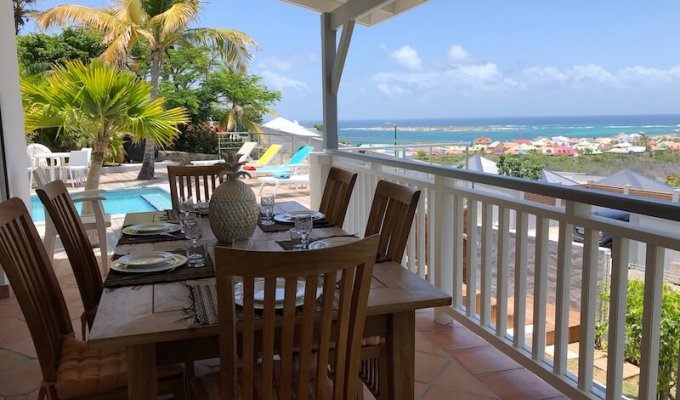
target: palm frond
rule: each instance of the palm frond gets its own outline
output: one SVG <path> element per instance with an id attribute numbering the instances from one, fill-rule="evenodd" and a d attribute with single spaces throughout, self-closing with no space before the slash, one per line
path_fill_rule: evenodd
<path id="1" fill-rule="evenodd" d="M 66 26 L 69 22 L 83 25 L 94 30 L 105 33 L 119 29 L 120 21 L 112 14 L 106 11 L 78 5 L 60 5 L 47 10 L 37 16 L 36 21 L 38 25 L 41 29 L 46 29 L 57 25 Z"/>
<path id="2" fill-rule="evenodd" d="M 256 41 L 246 34 L 237 30 L 218 28 L 197 28 L 195 29 L 189 29 L 184 32 L 185 37 L 191 44 L 210 47 L 214 48 L 216 52 L 226 64 L 235 66 L 239 70 L 245 72 L 248 64 L 252 58 L 252 50 L 259 50 L 260 46 Z"/>
<path id="3" fill-rule="evenodd" d="M 127 23 L 139 26 L 144 26 L 148 20 L 148 16 L 145 11 L 141 0 L 120 0 L 121 12 L 119 17 L 127 22 Z"/>
<path id="4" fill-rule="evenodd" d="M 149 21 L 152 26 L 159 28 L 160 34 L 160 41 L 166 41 L 165 37 L 176 34 L 185 30 L 190 22 L 196 19 L 198 15 L 199 7 L 197 2 L 187 1 L 189 2 L 179 2 L 174 4 L 168 9 L 162 13 L 156 15 Z"/>

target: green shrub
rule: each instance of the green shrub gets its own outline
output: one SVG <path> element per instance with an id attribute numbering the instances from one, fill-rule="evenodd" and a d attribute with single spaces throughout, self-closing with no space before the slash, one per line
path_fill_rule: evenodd
<path id="1" fill-rule="evenodd" d="M 179 151 L 183 151 L 193 153 L 218 154 L 218 139 L 214 128 L 207 124 L 192 124 L 180 127 L 180 133 L 174 145 L 174 150 Z"/>
<path id="2" fill-rule="evenodd" d="M 680 292 L 672 290 L 670 286 L 664 283 L 662 293 L 662 302 L 660 332 L 659 365 L 657 388 L 659 399 L 671 399 L 671 391 L 675 384 L 675 377 L 679 360 L 678 353 L 680 349 Z M 625 360 L 635 365 L 640 365 L 641 356 L 643 307 L 644 301 L 644 283 L 639 280 L 630 280 L 628 286 L 626 312 L 626 337 L 624 351 Z M 606 336 L 608 329 L 608 318 L 604 317 L 596 326 L 596 342 L 602 349 L 606 349 Z M 609 295 L 608 291 L 603 291 L 601 297 L 604 303 L 609 301 Z"/>

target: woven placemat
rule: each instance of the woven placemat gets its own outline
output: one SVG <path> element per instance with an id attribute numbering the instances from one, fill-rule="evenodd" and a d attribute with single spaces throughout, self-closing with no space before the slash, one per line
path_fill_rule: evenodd
<path id="1" fill-rule="evenodd" d="M 185 264 L 170 271 L 163 271 L 151 273 L 138 273 L 134 274 L 126 273 L 110 270 L 104 282 L 104 287 L 137 286 L 163 282 L 171 282 L 212 277 L 215 276 L 214 266 L 210 257 L 207 253 L 204 246 L 201 250 L 204 256 L 205 265 L 201 267 L 189 267 Z M 178 254 L 186 255 L 186 249 L 180 249 L 170 252 Z M 120 257 L 123 255 L 115 255 L 113 261 Z"/>
<path id="2" fill-rule="evenodd" d="M 266 233 L 279 232 L 287 231 L 294 227 L 294 223 L 284 223 L 276 222 L 270 225 L 263 225 L 264 217 L 262 214 L 258 220 L 258 226 L 262 231 Z M 318 229 L 323 228 L 328 228 L 336 225 L 332 224 L 324 219 L 320 219 L 313 222 L 313 227 Z"/>
<path id="3" fill-rule="evenodd" d="M 136 244 L 151 243 L 169 241 L 186 240 L 185 234 L 180 231 L 176 231 L 178 232 L 160 235 L 137 236 L 133 236 L 122 233 L 120 238 L 116 246 Z"/>
<path id="4" fill-rule="evenodd" d="M 289 240 L 285 240 L 281 241 L 277 241 L 277 242 L 282 249 L 287 250 L 296 250 L 295 245 L 299 245 L 300 241 L 298 240 L 293 241 Z M 327 239 L 333 237 L 356 237 L 356 235 L 353 235 L 349 234 L 347 235 L 339 235 L 313 239 L 308 243 L 310 243 L 321 240 Z"/>
<path id="5" fill-rule="evenodd" d="M 195 284 L 187 283 L 190 290 L 190 306 L 184 310 L 186 314 L 186 319 L 193 319 L 192 326 L 207 325 L 217 324 L 219 320 L 217 302 L 217 289 L 215 283 L 207 283 Z M 337 287 L 334 293 L 334 308 L 339 308 L 339 295 Z M 242 313 L 242 307 L 236 306 L 237 317 L 241 319 Z M 322 297 L 318 297 L 316 305 L 318 311 L 320 309 Z M 260 318 L 263 316 L 259 313 L 255 313 L 255 318 Z M 281 315 L 282 309 L 277 309 L 276 314 Z M 302 306 L 297 307 L 298 312 L 302 311 Z"/>

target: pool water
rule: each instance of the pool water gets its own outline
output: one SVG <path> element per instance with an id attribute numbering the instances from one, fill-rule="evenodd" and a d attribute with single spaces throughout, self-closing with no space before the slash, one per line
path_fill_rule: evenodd
<path id="1" fill-rule="evenodd" d="M 113 215 L 120 214 L 125 214 L 131 212 L 138 212 L 163 210 L 172 208 L 170 193 L 160 188 L 154 187 L 144 188 L 110 190 L 101 195 L 106 198 L 103 202 L 105 212 Z M 45 220 L 44 211 L 42 204 L 37 196 L 31 196 L 32 216 L 34 221 L 41 222 Z M 75 204 L 79 213 L 83 204 L 79 202 Z"/>

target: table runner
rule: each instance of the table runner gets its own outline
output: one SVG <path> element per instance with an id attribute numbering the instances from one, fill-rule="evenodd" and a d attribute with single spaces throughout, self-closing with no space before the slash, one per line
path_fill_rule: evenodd
<path id="1" fill-rule="evenodd" d="M 182 281 L 186 280 L 207 278 L 215 276 L 214 266 L 210 257 L 207 253 L 205 247 L 200 247 L 204 256 L 205 264 L 203 267 L 189 267 L 185 264 L 176 268 L 170 272 L 166 271 L 162 271 L 149 273 L 139 273 L 135 274 L 118 272 L 110 269 L 104 283 L 104 287 L 111 288 L 123 286 L 137 286 L 156 283 Z M 170 252 L 172 253 L 186 255 L 186 249 L 178 249 Z M 116 260 L 124 255 L 116 255 L 112 259 Z"/>

